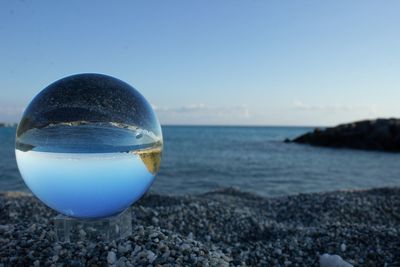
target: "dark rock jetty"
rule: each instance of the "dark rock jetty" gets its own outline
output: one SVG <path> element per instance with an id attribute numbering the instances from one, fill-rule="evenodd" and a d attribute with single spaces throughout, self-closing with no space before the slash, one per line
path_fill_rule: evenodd
<path id="1" fill-rule="evenodd" d="M 285 142 L 292 142 L 320 146 L 340 148 L 347 148 L 369 150 L 375 150 L 393 152 L 400 152 L 400 119 L 378 119 L 374 120 L 367 120 L 344 124 L 334 127 L 322 129 L 317 128 L 312 132 L 302 135 L 292 140 L 285 139 Z"/>
<path id="2" fill-rule="evenodd" d="M 81 241 L 74 243 L 56 243 L 53 222 L 54 212 L 45 206 L 30 194 L 14 192 L 0 194 L 0 266 L 116 266 L 120 267 L 139 266 L 312 266 L 319 266 L 320 256 L 326 253 L 338 255 L 350 264 L 356 266 L 400 266 L 400 188 L 384 188 L 360 191 L 342 191 L 326 193 L 303 194 L 273 198 L 266 198 L 233 189 L 224 189 L 196 196 L 168 196 L 149 194 L 131 207 L 132 215 L 133 234 L 124 239 L 111 242 L 99 240 L 97 242 Z"/>

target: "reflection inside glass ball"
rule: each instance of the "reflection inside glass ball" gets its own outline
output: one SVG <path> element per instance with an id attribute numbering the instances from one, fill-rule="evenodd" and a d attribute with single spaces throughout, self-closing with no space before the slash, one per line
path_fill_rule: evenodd
<path id="1" fill-rule="evenodd" d="M 98 74 L 80 74 L 63 78 L 48 86 L 34 98 L 25 111 L 17 130 L 16 149 L 16 156 L 19 169 L 26 184 L 37 197 L 50 207 L 68 216 L 84 218 L 99 218 L 119 213 L 136 201 L 149 189 L 160 166 L 163 141 L 161 128 L 156 116 L 150 105 L 142 95 L 128 84 L 109 76 Z"/>

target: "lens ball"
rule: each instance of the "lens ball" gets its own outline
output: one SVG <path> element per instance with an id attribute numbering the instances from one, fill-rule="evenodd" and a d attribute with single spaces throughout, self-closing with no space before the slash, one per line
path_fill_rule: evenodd
<path id="1" fill-rule="evenodd" d="M 98 218 L 110 216 L 119 213 L 136 201 L 149 189 L 160 167 L 163 142 L 160 124 L 150 104 L 138 91 L 123 81 L 101 74 L 78 74 L 61 79 L 53 83 L 40 92 L 28 105 L 17 128 L 16 149 L 16 157 L 19 169 L 26 184 L 35 195 L 48 206 L 65 215 L 81 218 Z"/>

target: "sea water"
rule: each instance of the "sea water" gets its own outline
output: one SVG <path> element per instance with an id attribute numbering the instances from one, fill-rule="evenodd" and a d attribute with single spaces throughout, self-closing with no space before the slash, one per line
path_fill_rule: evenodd
<path id="1" fill-rule="evenodd" d="M 113 123 L 102 123 L 74 122 L 49 125 L 41 129 L 35 128 L 28 131 L 18 138 L 16 146 L 16 156 L 18 167 L 25 182 L 34 194 L 48 206 L 66 215 L 75 217 L 96 218 L 109 216 L 120 212 L 136 201 L 149 189 L 160 166 L 162 146 L 162 141 L 150 132 L 137 127 Z"/>
<path id="2" fill-rule="evenodd" d="M 292 139 L 314 129 L 306 127 L 231 127 L 189 126 L 162 126 L 164 142 L 162 165 L 150 189 L 155 193 L 175 195 L 204 193 L 222 187 L 232 186 L 267 197 L 316 192 L 321 192 L 345 189 L 364 189 L 376 187 L 400 186 L 398 166 L 400 159 L 400 154 L 346 149 L 337 149 L 311 146 L 282 142 L 286 138 Z M 19 174 L 14 155 L 15 134 L 16 128 L 0 128 L 0 138 L 2 146 L 0 148 L 0 191 L 29 191 Z"/>

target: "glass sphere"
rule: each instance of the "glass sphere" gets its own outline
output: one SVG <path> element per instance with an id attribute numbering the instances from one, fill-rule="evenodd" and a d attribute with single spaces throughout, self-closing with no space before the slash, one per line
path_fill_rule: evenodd
<path id="1" fill-rule="evenodd" d="M 35 97 L 26 109 L 17 129 L 16 148 L 16 157 L 19 169 L 26 184 L 36 196 L 48 206 L 65 215 L 81 218 L 96 218 L 105 217 L 119 213 L 136 201 L 149 189 L 160 166 L 163 142 L 160 124 L 151 106 L 139 92 L 125 82 L 109 76 L 98 74 L 78 74 L 61 79 L 48 86 Z"/>

